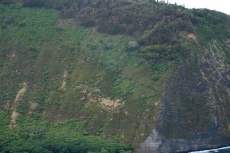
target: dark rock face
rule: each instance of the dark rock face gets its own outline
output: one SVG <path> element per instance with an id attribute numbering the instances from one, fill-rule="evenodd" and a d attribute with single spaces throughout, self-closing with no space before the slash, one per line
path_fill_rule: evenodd
<path id="1" fill-rule="evenodd" d="M 198 133 L 192 137 L 188 139 L 173 138 L 169 139 L 160 136 L 154 129 L 152 133 L 147 139 L 141 146 L 140 150 L 138 151 L 141 153 L 167 153 L 184 152 L 196 150 L 200 150 L 210 148 L 214 148 L 226 145 L 229 145 L 229 138 L 223 138 L 217 135 L 216 131 L 215 130 L 202 133 Z"/>
<path id="2" fill-rule="evenodd" d="M 184 152 L 194 150 L 199 150 L 218 147 L 228 145 L 230 144 L 230 112 L 229 114 L 230 106 L 230 94 L 229 81 L 230 83 L 229 73 L 230 67 L 224 62 L 225 54 L 216 46 L 215 41 L 209 50 L 201 49 L 197 52 L 197 56 L 193 56 L 184 64 L 177 69 L 172 77 L 169 81 L 162 100 L 161 111 L 156 122 L 156 128 L 143 144 L 142 142 L 139 152 L 169 153 L 172 152 Z"/>

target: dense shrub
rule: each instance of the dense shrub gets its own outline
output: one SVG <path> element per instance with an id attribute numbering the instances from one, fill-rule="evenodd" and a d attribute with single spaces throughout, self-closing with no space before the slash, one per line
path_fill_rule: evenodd
<path id="1" fill-rule="evenodd" d="M 115 153 L 121 152 L 125 150 L 130 151 L 134 149 L 129 145 L 124 144 L 115 139 L 107 140 L 103 139 L 98 136 L 84 136 L 86 125 L 85 122 L 79 122 L 73 119 L 62 123 L 52 123 L 44 121 L 44 122 L 35 121 L 30 119 L 22 119 L 21 124 L 13 130 L 9 130 L 7 118 L 5 113 L 0 113 L 0 118 L 4 121 L 0 130 L 1 133 L 0 138 L 0 150 L 3 152 L 25 152 L 42 153 L 40 152 L 49 153 L 56 152 L 75 153 L 79 152 L 83 153 L 92 152 L 98 152 L 105 151 Z M 3 135 L 9 135 L 6 137 Z"/>
<path id="2" fill-rule="evenodd" d="M 0 3 L 8 5 L 16 2 L 14 1 L 16 0 L 0 0 Z"/>
<path id="3" fill-rule="evenodd" d="M 174 5 L 161 4 L 159 5 L 156 3 L 138 3 L 134 2 L 101 0 L 94 1 L 86 0 L 55 0 L 51 1 L 47 0 L 18 0 L 23 6 L 28 7 L 39 7 L 56 9 L 60 10 L 60 16 L 63 18 L 75 18 L 82 23 L 80 24 L 87 27 L 95 26 L 99 32 L 105 33 L 113 35 L 120 34 L 125 34 L 136 38 L 139 37 L 143 37 L 140 44 L 145 45 L 159 44 L 170 43 L 175 41 L 175 35 L 179 35 L 177 33 L 183 30 L 193 32 L 191 21 L 193 18 L 191 14 L 183 11 L 183 8 L 177 7 Z"/>

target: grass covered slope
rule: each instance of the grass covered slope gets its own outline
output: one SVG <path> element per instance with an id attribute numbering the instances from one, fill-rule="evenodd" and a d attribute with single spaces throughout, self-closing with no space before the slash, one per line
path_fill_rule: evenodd
<path id="1" fill-rule="evenodd" d="M 6 123 L 13 129 L 7 129 L 11 132 L 16 133 L 9 140 L 14 139 L 19 141 L 24 140 L 24 137 L 15 137 L 21 133 L 15 130 L 19 129 L 24 130 L 22 126 L 21 120 L 27 118 L 32 121 L 34 121 L 36 126 L 41 121 L 62 122 L 73 118 L 88 122 L 84 128 L 88 135 L 97 135 L 111 140 L 114 136 L 119 135 L 119 139 L 126 143 L 138 146 L 148 135 L 147 131 L 151 132 L 152 124 L 149 124 L 149 120 L 155 116 L 158 102 L 159 103 L 163 88 L 164 81 L 166 80 L 169 66 L 165 63 L 160 62 L 152 68 L 152 65 L 139 56 L 138 50 L 129 49 L 129 38 L 122 36 L 111 36 L 100 34 L 89 29 L 84 29 L 72 20 L 59 20 L 57 17 L 57 12 L 53 10 L 23 8 L 19 6 L 14 7 L 1 5 L 1 18 L 2 22 L 1 29 L 1 109 L 10 120 Z M 32 139 L 29 132 L 25 132 L 26 141 Z M 42 139 L 34 139 L 45 141 L 44 135 L 41 134 Z"/>
<path id="2" fill-rule="evenodd" d="M 139 3 L 120 1 L 109 1 L 105 0 L 89 1 L 85 0 L 77 1 L 22 1 L 18 4 L 7 5 L 0 5 L 1 32 L 0 37 L 0 74 L 1 78 L 0 95 L 0 107 L 5 134 L 1 135 L 1 149 L 19 148 L 13 143 L 19 144 L 23 141 L 27 141 L 29 147 L 32 142 L 36 146 L 25 151 L 30 151 L 36 148 L 52 150 L 59 143 L 63 144 L 59 150 L 65 148 L 72 148 L 72 145 L 77 145 L 76 150 L 82 147 L 85 152 L 92 151 L 97 152 L 101 151 L 118 152 L 133 150 L 130 146 L 121 143 L 131 144 L 136 150 L 140 145 L 150 134 L 153 129 L 157 129 L 161 135 L 167 139 L 175 138 L 182 139 L 189 139 L 197 133 L 206 131 L 215 124 L 215 119 L 219 119 L 217 131 L 225 135 L 230 132 L 228 128 L 229 80 L 228 76 L 229 68 L 229 41 L 230 37 L 229 28 L 229 16 L 211 10 L 188 10 L 180 6 L 154 3 Z M 76 135 L 69 134 L 68 130 L 77 130 Z M 46 142 L 50 141 L 48 148 Z M 7 140 L 3 139 L 8 134 Z M 34 127 L 39 126 L 42 130 Z"/>
<path id="3" fill-rule="evenodd" d="M 62 151 L 67 152 L 86 152 L 90 151 L 95 152 L 103 151 L 116 152 L 120 152 L 128 150 L 134 150 L 128 145 L 122 144 L 117 137 L 110 140 L 103 139 L 97 129 L 91 131 L 86 119 L 80 117 L 84 115 L 90 118 L 94 113 L 86 109 L 85 114 L 79 115 L 81 110 L 78 106 L 85 104 L 76 97 L 81 96 L 81 92 L 77 90 L 77 84 L 89 79 L 99 73 L 106 74 L 105 72 L 101 72 L 102 66 L 96 66 L 89 62 L 82 63 L 86 55 L 80 54 L 81 50 L 79 44 L 82 39 L 89 37 L 89 32 L 80 27 L 74 28 L 68 27 L 68 21 L 58 22 L 57 11 L 41 9 L 32 9 L 18 8 L 0 5 L 1 15 L 1 46 L 1 94 L 1 141 L 0 150 L 4 152 L 52 152 Z M 82 76 L 75 78 L 79 73 L 74 74 L 78 66 L 84 67 Z M 44 122 L 44 120 L 59 122 L 67 120 L 72 118 L 78 118 L 79 122 L 75 120 L 64 123 L 59 123 Z M 68 109 L 73 108 L 73 110 Z"/>

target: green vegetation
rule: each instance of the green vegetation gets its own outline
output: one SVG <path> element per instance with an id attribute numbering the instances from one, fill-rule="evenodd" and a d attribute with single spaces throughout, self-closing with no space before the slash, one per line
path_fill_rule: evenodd
<path id="1" fill-rule="evenodd" d="M 87 122 L 79 122 L 74 119 L 61 123 L 52 123 L 45 121 L 37 121 L 32 118 L 25 118 L 23 117 L 19 119 L 19 123 L 17 127 L 10 130 L 8 126 L 10 120 L 6 113 L 0 113 L 1 127 L 0 144 L 0 148 L 1 152 L 32 152 L 36 153 L 45 152 L 49 153 L 56 152 L 67 152 L 71 153 L 82 152 L 123 152 L 132 151 L 133 149 L 131 146 L 122 144 L 117 138 L 106 140 L 99 136 L 90 136 L 85 130 L 86 125 L 87 127 Z"/>
<path id="2" fill-rule="evenodd" d="M 0 137 L 0 149 L 4 152 L 125 152 L 133 149 L 129 144 L 136 148 L 144 141 L 154 127 L 152 121 L 159 113 L 159 107 L 168 80 L 177 67 L 192 60 L 197 51 L 201 51 L 215 38 L 222 44 L 230 36 L 229 29 L 229 16 L 208 10 L 188 10 L 180 6 L 144 1 L 135 2 L 102 0 L 91 1 L 87 0 L 14 0 L 10 1 L 0 0 L 0 76 L 1 80 L 0 93 L 0 106 L 2 127 Z M 180 101 L 182 111 L 190 110 L 190 112 L 209 116 L 208 113 L 201 114 L 202 110 L 206 108 L 204 103 L 200 104 L 185 97 Z M 184 122 L 174 122 L 166 129 L 170 136 L 172 130 L 177 126 L 187 126 Z M 226 55 L 226 59 L 229 63 L 229 47 L 222 48 Z M 188 134 L 201 130 L 199 127 Z M 202 119 L 209 121 L 209 117 L 203 117 Z M 194 123 L 199 123 L 199 126 L 204 126 L 194 119 Z M 192 69 L 199 69 L 197 65 Z M 189 112 L 184 119 L 190 116 Z"/>
<path id="3" fill-rule="evenodd" d="M 74 118 L 88 123 L 85 129 L 90 135 L 100 135 L 107 139 L 119 134 L 123 142 L 130 144 L 130 140 L 133 140 L 133 136 L 137 137 L 135 141 L 132 145 L 137 145 L 144 140 L 147 134 L 140 137 L 138 133 L 143 133 L 147 130 L 151 131 L 151 125 L 146 124 L 148 120 L 155 112 L 150 112 L 155 109 L 155 102 L 159 102 L 163 87 L 160 87 L 167 78 L 164 74 L 169 71 L 169 67 L 165 68 L 164 63 L 154 64 L 146 61 L 139 55 L 140 49 L 130 50 L 128 49 L 129 38 L 122 36 L 111 36 L 94 32 L 89 29 L 85 29 L 72 19 L 59 19 L 57 16 L 58 12 L 54 10 L 31 8 L 24 8 L 20 6 L 8 6 L 0 5 L 2 12 L 0 18 L 4 21 L 1 25 L 1 75 L 1 110 L 8 111 L 8 117 L 12 114 L 12 108 L 21 115 L 15 120 L 18 129 L 23 118 L 31 118 L 31 121 L 36 120 L 36 124 L 43 120 L 55 122 L 62 122 Z M 110 106 L 112 101 L 119 101 L 117 107 Z M 157 81 L 150 78 L 154 75 L 158 75 L 160 77 Z M 40 140 L 32 143 L 39 145 L 44 148 Z M 136 123 L 137 118 L 139 120 L 144 119 L 143 123 Z M 134 127 L 128 132 L 129 126 Z"/>

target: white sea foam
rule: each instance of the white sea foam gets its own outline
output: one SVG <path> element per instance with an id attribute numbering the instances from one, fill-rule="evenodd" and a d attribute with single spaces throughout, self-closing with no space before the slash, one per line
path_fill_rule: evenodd
<path id="1" fill-rule="evenodd" d="M 192 153 L 215 153 L 216 151 L 216 153 L 222 150 L 230 149 L 230 146 L 226 147 L 224 147 L 216 149 L 212 149 L 208 150 L 199 151 L 189 152 Z"/>

